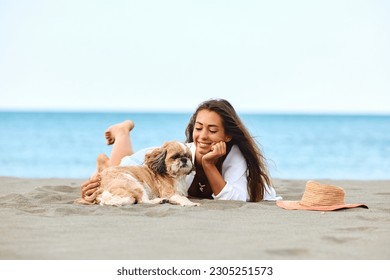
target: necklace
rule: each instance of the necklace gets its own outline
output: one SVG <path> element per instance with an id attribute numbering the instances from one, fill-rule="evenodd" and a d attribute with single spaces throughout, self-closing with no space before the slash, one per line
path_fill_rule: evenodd
<path id="1" fill-rule="evenodd" d="M 205 184 L 201 184 L 201 182 L 197 183 L 199 184 L 199 190 L 202 192 L 204 192 L 204 188 L 207 186 Z"/>

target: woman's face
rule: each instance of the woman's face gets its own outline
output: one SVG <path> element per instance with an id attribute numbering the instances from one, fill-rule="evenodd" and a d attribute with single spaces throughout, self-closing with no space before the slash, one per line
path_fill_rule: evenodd
<path id="1" fill-rule="evenodd" d="M 211 151 L 212 145 L 217 143 L 221 141 L 227 142 L 231 139 L 225 133 L 223 125 L 222 119 L 216 112 L 205 109 L 198 112 L 195 123 L 193 133 L 193 137 L 194 143 L 196 147 L 196 160 L 199 162 L 205 154 Z"/>

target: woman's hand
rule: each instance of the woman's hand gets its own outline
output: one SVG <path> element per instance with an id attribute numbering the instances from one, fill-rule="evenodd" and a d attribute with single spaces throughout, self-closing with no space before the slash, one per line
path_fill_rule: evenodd
<path id="1" fill-rule="evenodd" d="M 226 144 L 224 141 L 220 141 L 220 142 L 213 144 L 209 153 L 205 154 L 202 158 L 202 164 L 211 164 L 215 165 L 218 159 L 226 154 Z"/>
<path id="2" fill-rule="evenodd" d="M 84 200 L 87 197 L 92 195 L 100 185 L 100 182 L 101 178 L 99 173 L 97 173 L 94 175 L 88 180 L 82 183 L 81 188 L 81 195 Z"/>

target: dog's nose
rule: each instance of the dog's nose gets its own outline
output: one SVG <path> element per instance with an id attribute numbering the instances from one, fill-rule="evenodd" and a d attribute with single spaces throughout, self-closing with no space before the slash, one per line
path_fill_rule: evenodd
<path id="1" fill-rule="evenodd" d="M 187 158 L 183 157 L 181 159 L 182 164 L 183 163 L 187 163 Z"/>

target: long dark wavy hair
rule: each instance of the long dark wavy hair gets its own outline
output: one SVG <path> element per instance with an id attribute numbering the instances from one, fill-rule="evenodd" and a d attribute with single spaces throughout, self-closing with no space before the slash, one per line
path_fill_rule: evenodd
<path id="1" fill-rule="evenodd" d="M 221 117 L 225 132 L 225 134 L 230 136 L 233 139 L 227 143 L 227 151 L 229 151 L 233 145 L 237 145 L 246 160 L 247 166 L 247 186 L 250 197 L 250 201 L 255 202 L 261 201 L 264 196 L 265 185 L 271 186 L 271 182 L 265 157 L 263 155 L 261 150 L 239 117 L 232 105 L 227 100 L 221 99 L 210 99 L 200 104 L 190 119 L 185 132 L 186 136 L 186 142 L 193 142 L 193 132 L 197 115 L 200 110 L 207 110 L 215 112 Z M 222 162 L 216 166 L 222 166 Z M 226 159 L 226 156 L 221 159 Z"/>

